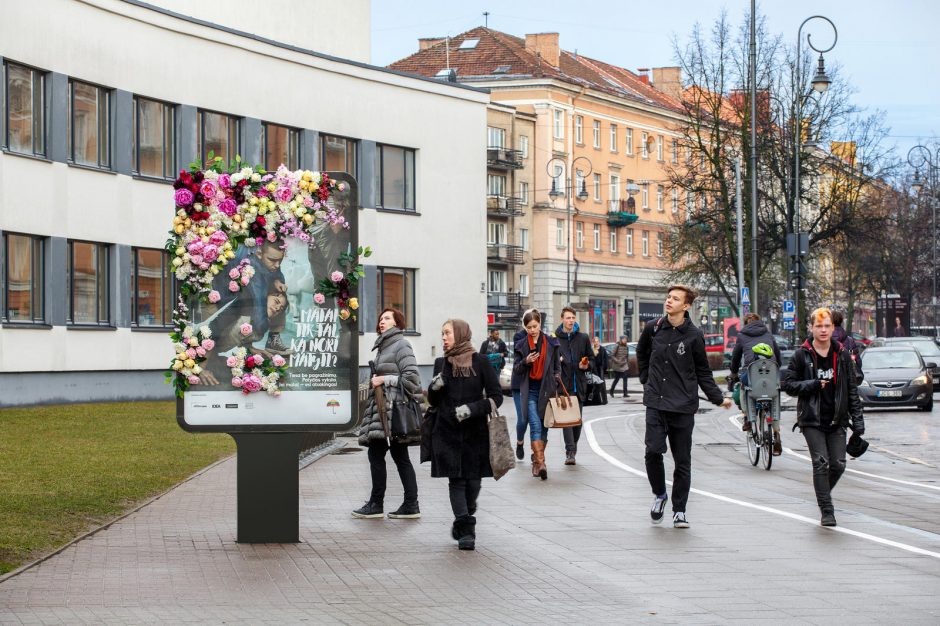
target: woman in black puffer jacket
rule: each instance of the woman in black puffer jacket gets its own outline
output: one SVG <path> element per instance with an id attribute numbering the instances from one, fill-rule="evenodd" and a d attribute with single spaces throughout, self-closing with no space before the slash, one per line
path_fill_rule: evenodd
<path id="1" fill-rule="evenodd" d="M 435 360 L 434 373 L 428 392 L 429 403 L 438 412 L 431 435 L 432 451 L 431 477 L 447 477 L 449 481 L 449 495 L 455 519 L 452 529 L 452 535 L 461 550 L 473 550 L 475 546 L 475 534 L 477 502 L 482 478 L 494 476 L 489 461 L 489 439 L 487 418 L 491 411 L 491 401 L 499 408 L 503 398 L 495 370 L 472 348 L 470 327 L 464 320 L 455 319 L 446 321 L 442 328 L 444 356 Z"/>
<path id="2" fill-rule="evenodd" d="M 374 388 L 383 387 L 389 419 L 391 414 L 391 404 L 401 393 L 416 398 L 421 392 L 421 381 L 412 347 L 403 334 L 405 323 L 402 313 L 394 308 L 386 308 L 379 317 L 376 332 L 380 334 L 373 348 L 377 353 L 375 360 L 375 372 L 371 380 L 371 393 L 361 424 L 359 434 L 359 444 L 368 448 L 372 482 L 372 489 L 369 500 L 351 514 L 357 518 L 384 518 L 384 499 L 387 479 L 385 455 L 390 450 L 404 488 L 404 502 L 397 510 L 388 514 L 389 518 L 415 519 L 420 517 L 416 476 L 406 444 L 387 440 L 376 403 Z"/>

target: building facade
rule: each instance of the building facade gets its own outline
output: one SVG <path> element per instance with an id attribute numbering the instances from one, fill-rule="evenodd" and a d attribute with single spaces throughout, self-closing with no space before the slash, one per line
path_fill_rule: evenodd
<path id="1" fill-rule="evenodd" d="M 163 6 L 123 0 L 37 0 L 5 6 L 0 28 L 0 300 L 0 406 L 45 402 L 172 397 L 162 375 L 173 349 L 166 335 L 175 292 L 163 247 L 173 214 L 172 183 L 179 170 L 209 152 L 272 168 L 282 162 L 296 168 L 349 171 L 360 186 L 359 241 L 374 248 L 361 289 L 360 366 L 370 359 L 377 313 L 385 305 L 403 309 L 418 362 L 427 373 L 439 352 L 439 326 L 447 317 L 465 317 L 482 336 L 486 309 L 485 197 L 487 94 L 471 87 L 415 77 L 368 65 L 369 2 L 349 2 L 350 13 L 303 1 L 199 3 L 166 2 Z M 276 41 L 274 32 L 251 33 L 245 17 L 274 8 L 297 19 L 316 11 L 309 40 L 294 24 L 286 31 L 290 42 Z M 193 5 L 199 17 L 184 15 Z"/>

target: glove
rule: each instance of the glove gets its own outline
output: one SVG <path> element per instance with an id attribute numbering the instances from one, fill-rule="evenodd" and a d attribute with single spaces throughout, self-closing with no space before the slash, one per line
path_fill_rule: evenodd
<path id="1" fill-rule="evenodd" d="M 431 380 L 429 387 L 429 389 L 434 391 L 438 390 L 444 386 L 444 382 L 442 378 L 441 374 L 436 374 Z"/>
<path id="2" fill-rule="evenodd" d="M 396 387 L 398 384 L 399 377 L 396 375 L 384 375 L 384 384 L 388 387 Z"/>
<path id="3" fill-rule="evenodd" d="M 466 405 L 459 405 L 455 410 L 455 416 L 459 423 L 470 417 L 471 413 L 470 408 Z"/>

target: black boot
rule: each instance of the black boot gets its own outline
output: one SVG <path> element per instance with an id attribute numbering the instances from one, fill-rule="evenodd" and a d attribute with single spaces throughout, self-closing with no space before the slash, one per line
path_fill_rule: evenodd
<path id="1" fill-rule="evenodd" d="M 454 523 L 452 534 L 458 540 L 458 546 L 460 550 L 475 550 L 475 529 L 476 521 L 475 517 L 467 515 L 457 518 Z"/>

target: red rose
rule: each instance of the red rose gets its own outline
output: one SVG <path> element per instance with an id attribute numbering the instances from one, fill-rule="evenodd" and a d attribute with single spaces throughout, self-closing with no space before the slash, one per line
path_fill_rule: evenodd
<path id="1" fill-rule="evenodd" d="M 265 216 L 256 216 L 255 223 L 262 227 L 266 226 L 266 221 L 264 217 Z"/>

